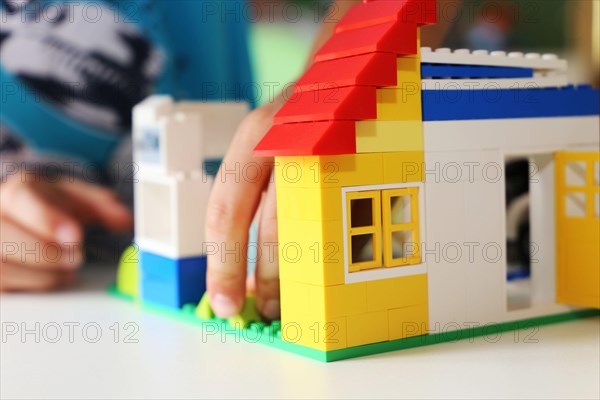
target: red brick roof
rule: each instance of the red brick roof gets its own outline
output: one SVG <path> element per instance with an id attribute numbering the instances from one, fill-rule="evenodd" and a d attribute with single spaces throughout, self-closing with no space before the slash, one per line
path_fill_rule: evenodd
<path id="1" fill-rule="evenodd" d="M 396 57 L 417 54 L 417 26 L 435 22 L 435 0 L 367 0 L 350 9 L 337 25 L 332 36 L 315 55 L 314 63 L 299 81 L 294 94 L 274 117 L 274 124 L 255 148 L 254 154 L 258 156 L 351 154 L 356 152 L 354 120 L 376 119 L 376 87 L 396 86 Z"/>

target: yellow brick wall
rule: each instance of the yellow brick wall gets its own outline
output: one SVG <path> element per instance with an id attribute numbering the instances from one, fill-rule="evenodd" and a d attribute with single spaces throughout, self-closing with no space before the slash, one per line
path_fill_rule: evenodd
<path id="1" fill-rule="evenodd" d="M 397 85 L 390 87 L 376 88 L 377 108 L 377 120 L 356 121 L 356 153 L 412 151 L 423 151 L 423 135 L 420 64 L 420 54 L 410 56 L 399 56 L 396 61 L 397 71 Z"/>
<path id="2" fill-rule="evenodd" d="M 286 340 L 320 350 L 326 351 L 426 334 L 428 329 L 427 282 L 426 274 L 384 280 L 325 286 L 308 284 L 281 278 L 281 297 L 283 336 Z"/>
<path id="3" fill-rule="evenodd" d="M 356 121 L 356 145 L 358 153 L 368 153 L 381 152 L 383 148 L 387 149 L 384 155 L 390 152 L 418 152 L 422 153 L 424 149 L 423 134 L 423 122 L 420 120 L 366 120 L 366 121 Z"/>
<path id="4" fill-rule="evenodd" d="M 384 184 L 416 182 L 424 182 L 424 157 L 422 151 L 413 151 L 406 150 L 381 153 L 379 152 L 334 156 L 317 156 L 277 157 L 275 171 L 278 199 L 285 199 L 285 202 L 278 202 L 278 214 L 287 218 L 298 219 L 300 215 L 304 219 L 318 220 L 322 218 L 329 219 L 338 219 L 337 213 L 342 214 L 337 208 L 341 202 L 341 188 L 349 186 L 377 185 Z M 299 207 L 306 202 L 311 202 L 316 207 L 310 210 L 308 206 Z M 282 192 L 287 188 L 296 190 Z"/>
<path id="5" fill-rule="evenodd" d="M 377 120 L 384 121 L 410 120 L 417 121 L 422 121 L 421 102 L 421 89 L 420 80 L 415 82 L 404 82 L 399 84 L 400 87 L 390 88 L 389 87 L 377 89 Z"/>
<path id="6" fill-rule="evenodd" d="M 282 335 L 285 340 L 323 351 L 327 351 L 406 337 L 426 333 L 427 313 L 427 275 L 408 276 L 384 280 L 344 284 L 344 258 L 341 187 L 351 186 L 423 181 L 423 152 L 406 151 L 389 153 L 371 153 L 335 156 L 277 157 L 275 171 L 277 190 L 282 321 Z M 411 165 L 404 171 L 399 165 Z"/>
<path id="7" fill-rule="evenodd" d="M 280 279 L 324 286 L 344 284 L 344 269 L 343 248 L 342 221 L 310 221 L 278 219 L 278 231 L 279 263 Z"/>

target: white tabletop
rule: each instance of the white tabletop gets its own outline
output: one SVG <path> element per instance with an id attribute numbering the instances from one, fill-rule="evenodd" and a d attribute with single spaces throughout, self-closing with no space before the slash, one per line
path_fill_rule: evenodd
<path id="1" fill-rule="evenodd" d="M 236 343 L 233 337 L 222 340 L 220 336 L 203 337 L 200 327 L 136 308 L 133 304 L 108 296 L 103 289 L 115 273 L 108 268 L 85 270 L 77 288 L 67 292 L 41 295 L 21 294 L 2 295 L 0 303 L 2 326 L 0 393 L 2 398 L 233 398 L 311 398 L 480 398 L 600 398 L 600 319 L 592 318 L 542 327 L 535 335 L 536 342 L 526 343 L 523 337 L 516 341 L 513 333 L 505 334 L 495 343 L 480 338 L 436 345 L 326 364 L 258 344 Z M 125 335 L 137 328 L 137 332 L 126 342 Z M 23 328 L 31 331 L 22 338 Z M 36 344 L 35 331 L 40 337 Z M 63 336 L 57 337 L 59 327 Z"/>

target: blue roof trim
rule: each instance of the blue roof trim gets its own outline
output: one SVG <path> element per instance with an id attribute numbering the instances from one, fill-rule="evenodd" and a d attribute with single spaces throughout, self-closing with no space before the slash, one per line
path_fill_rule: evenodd
<path id="1" fill-rule="evenodd" d="M 497 78 L 533 78 L 533 68 L 505 67 L 486 66 L 466 65 L 455 65 L 439 64 L 421 63 L 421 77 L 425 79 L 434 78 L 467 78 L 474 79 Z"/>
<path id="2" fill-rule="evenodd" d="M 578 86 L 579 87 L 569 86 L 564 88 L 524 89 L 504 89 L 444 90 L 422 90 L 422 99 L 423 121 L 471 120 L 483 119 L 522 118 L 549 117 L 585 116 L 599 115 L 600 101 L 600 91 L 588 85 Z"/>

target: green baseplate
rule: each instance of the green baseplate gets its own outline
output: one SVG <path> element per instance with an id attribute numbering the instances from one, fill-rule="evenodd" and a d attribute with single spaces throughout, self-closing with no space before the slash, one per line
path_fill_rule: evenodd
<path id="1" fill-rule="evenodd" d="M 396 340 L 365 345 L 330 351 L 322 351 L 282 340 L 281 335 L 281 326 L 279 321 L 275 321 L 269 324 L 262 322 L 253 322 L 244 328 L 234 327 L 226 320 L 217 318 L 203 319 L 196 315 L 196 305 L 189 304 L 178 310 L 139 302 L 133 298 L 118 291 L 115 285 L 111 285 L 107 291 L 112 295 L 133 302 L 139 303 L 143 308 L 187 322 L 206 327 L 211 326 L 211 333 L 223 332 L 230 335 L 238 329 L 247 342 L 259 343 L 324 362 L 329 362 L 417 347 L 434 344 L 474 338 L 479 336 L 490 335 L 495 335 L 509 331 L 528 329 L 550 324 L 584 318 L 600 316 L 600 310 L 594 309 L 586 309 L 546 316 L 491 325 L 485 325 L 467 329 L 436 333 Z"/>

